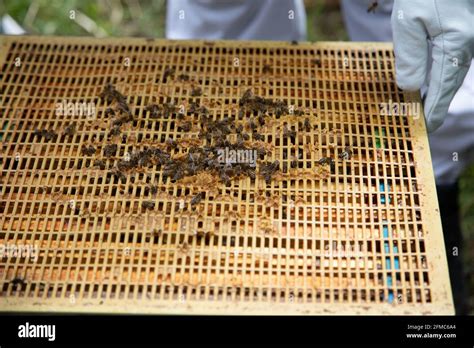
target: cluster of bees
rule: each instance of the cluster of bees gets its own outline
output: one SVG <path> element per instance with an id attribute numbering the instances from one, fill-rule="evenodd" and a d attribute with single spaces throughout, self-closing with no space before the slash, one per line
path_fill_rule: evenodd
<path id="1" fill-rule="evenodd" d="M 133 152 L 123 159 L 115 159 L 113 164 L 109 166 L 108 179 L 114 178 L 125 184 L 127 178 L 127 174 L 137 169 L 155 167 L 162 170 L 163 183 L 168 179 L 172 182 L 204 172 L 213 173 L 224 185 L 229 185 L 232 180 L 247 177 L 254 180 L 257 176 L 255 165 L 243 163 L 230 163 L 219 161 L 218 150 L 225 149 L 255 151 L 261 161 L 268 152 L 263 145 L 265 139 L 261 130 L 270 115 L 280 116 L 289 114 L 290 110 L 284 102 L 256 96 L 248 88 L 239 101 L 239 119 L 245 119 L 244 123 L 237 124 L 233 119 L 227 117 L 219 120 L 212 119 L 207 108 L 191 100 L 188 112 L 198 116 L 198 136 L 203 146 L 195 144 L 187 148 L 187 153 L 180 156 L 173 156 L 171 151 L 179 149 L 177 141 L 169 137 L 163 145 L 149 147 Z M 104 114 L 111 118 L 110 136 L 121 135 L 121 126 L 134 120 L 131 109 L 127 103 L 127 98 L 111 84 L 107 84 L 99 96 L 107 106 Z M 156 104 L 152 103 L 144 108 L 151 119 L 167 118 L 178 111 L 173 103 Z M 266 184 L 271 184 L 273 176 L 281 170 L 279 161 L 260 163 L 258 174 L 264 179 Z M 95 160 L 94 165 L 102 170 L 106 170 L 108 161 L 116 157 L 119 149 L 117 144 L 107 144 L 102 149 L 103 157 Z M 35 130 L 35 135 L 48 141 L 56 139 L 58 135 L 52 130 Z M 93 156 L 97 150 L 93 145 L 83 145 L 81 151 L 84 156 Z M 329 165 L 333 171 L 336 161 L 329 157 L 324 157 L 316 162 L 320 165 Z M 283 136 L 294 140 L 297 136 L 296 131 L 285 126 L 283 130 Z M 344 160 L 351 159 L 352 151 L 348 145 L 338 157 Z M 192 130 L 192 121 L 182 122 L 177 130 L 188 132 Z M 204 192 L 200 192 L 192 198 L 191 205 L 197 205 L 204 197 Z M 76 124 L 74 123 L 64 129 L 64 134 L 73 135 L 76 131 Z M 308 118 L 304 118 L 303 127 L 304 131 L 311 131 L 312 125 Z M 142 203 L 145 209 L 154 209 L 154 202 L 147 201 Z M 166 69 L 164 79 L 174 76 L 174 69 Z M 177 120 L 182 121 L 186 118 L 185 114 L 177 112 Z M 202 90 L 193 88 L 192 96 L 200 95 Z M 297 110 L 291 114 L 302 116 L 304 112 Z M 126 134 L 122 137 L 126 141 Z M 237 139 L 231 142 L 230 138 Z"/>

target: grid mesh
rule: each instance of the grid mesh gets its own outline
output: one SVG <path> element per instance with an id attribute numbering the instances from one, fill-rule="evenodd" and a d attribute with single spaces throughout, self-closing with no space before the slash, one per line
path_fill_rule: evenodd
<path id="1" fill-rule="evenodd" d="M 452 303 L 430 157 L 422 118 L 381 115 L 380 102 L 418 102 L 414 95 L 400 93 L 394 82 L 393 53 L 389 44 L 230 42 L 181 42 L 135 39 L 108 39 L 3 37 L 0 58 L 1 133 L 0 244 L 37 246 L 37 258 L 4 256 L 0 261 L 0 308 L 4 310 L 169 313 L 290 313 L 323 314 L 362 313 L 429 314 L 452 313 Z M 269 113 L 266 124 L 259 129 L 267 150 L 264 161 L 279 161 L 281 169 L 268 184 L 261 175 L 240 177 L 226 184 L 207 172 L 172 182 L 158 165 L 128 173 L 122 181 L 110 175 L 110 168 L 126 155 L 150 146 L 162 146 L 170 138 L 178 142 L 172 156 L 185 155 L 191 146 L 204 146 L 200 138 L 198 116 L 189 111 L 193 102 L 206 107 L 212 120 L 227 118 L 244 125 L 250 116 L 238 103 L 249 88 L 254 95 L 284 102 L 291 111 L 280 114 Z M 106 103 L 98 97 L 108 82 L 124 95 L 135 119 L 122 127 L 120 136 L 109 136 L 110 122 Z M 78 111 L 58 113 L 58 103 L 94 103 L 96 115 L 78 115 Z M 172 103 L 178 107 L 169 114 L 153 117 L 145 108 L 152 103 L 159 105 Z M 34 132 L 43 129 L 55 131 L 57 138 L 49 139 Z M 105 147 L 117 143 L 117 152 L 110 157 L 103 157 Z M 192 128 L 184 133 L 179 113 L 183 111 Z M 90 155 L 83 154 L 83 146 L 93 146 L 97 151 Z M 64 135 L 74 121 L 77 125 L 74 135 Z M 191 202 L 200 191 L 206 194 L 199 203 Z M 322 158 L 333 158 L 331 165 L 320 164 Z M 94 160 L 104 160 L 105 168 L 96 167 Z M 284 135 L 289 129 L 297 133 L 292 138 Z M 153 201 L 148 210 L 143 203 Z"/>

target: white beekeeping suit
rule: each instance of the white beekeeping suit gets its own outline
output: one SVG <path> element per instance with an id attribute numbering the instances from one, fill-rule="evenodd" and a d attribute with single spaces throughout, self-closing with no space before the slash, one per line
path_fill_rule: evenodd
<path id="1" fill-rule="evenodd" d="M 306 16 L 303 0 L 172 0 L 167 2 L 166 35 L 168 39 L 229 39 L 252 40 L 306 40 Z"/>
<path id="2" fill-rule="evenodd" d="M 25 32 L 23 28 L 11 17 L 7 14 L 2 17 L 0 17 L 0 33 L 11 35 L 18 35 L 25 34 Z"/>
<path id="3" fill-rule="evenodd" d="M 442 126 L 429 135 L 430 145 L 433 164 L 437 185 L 446 185 L 453 184 L 466 166 L 474 161 L 474 64 L 472 64 L 463 84 L 456 94 L 450 105 L 448 114 Z M 379 0 L 374 13 L 367 13 L 367 9 L 373 1 L 369 0 L 342 0 L 343 15 L 350 38 L 354 41 L 392 41 L 392 35 L 390 18 L 394 0 Z M 423 93 L 427 88 L 422 88 Z"/>

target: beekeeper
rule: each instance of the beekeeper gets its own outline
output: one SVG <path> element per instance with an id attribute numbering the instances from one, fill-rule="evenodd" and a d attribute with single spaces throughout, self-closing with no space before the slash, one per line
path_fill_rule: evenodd
<path id="1" fill-rule="evenodd" d="M 455 305 L 458 313 L 465 313 L 466 309 L 464 281 L 460 251 L 462 240 L 458 219 L 457 186 L 458 177 L 465 167 L 474 160 L 474 68 L 469 69 L 474 51 L 474 0 L 378 0 L 376 9 L 370 13 L 366 10 L 373 4 L 374 0 L 342 0 L 343 17 L 351 40 L 358 41 L 393 41 L 396 58 L 396 76 L 399 87 L 408 90 L 417 90 L 421 88 L 427 127 L 430 132 L 429 139 L 440 204 Z M 168 1 L 166 33 L 168 39 L 225 39 L 270 40 L 306 40 L 306 18 L 303 0 L 175 0 Z"/>

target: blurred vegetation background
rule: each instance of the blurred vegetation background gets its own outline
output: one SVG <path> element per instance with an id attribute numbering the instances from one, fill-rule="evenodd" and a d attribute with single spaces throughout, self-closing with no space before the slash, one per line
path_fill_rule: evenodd
<path id="1" fill-rule="evenodd" d="M 164 27 L 166 11 L 166 0 L 104 0 L 98 1 L 64 0 L 0 0 L 0 13 L 7 13 L 12 17 L 30 34 L 60 35 L 89 35 L 98 37 L 115 36 L 164 37 L 165 33 Z M 348 40 L 340 13 L 337 0 L 305 0 L 308 18 L 307 24 L 308 36 L 309 41 L 322 40 Z M 75 11 L 75 18 L 71 19 L 71 10 Z"/>
<path id="2" fill-rule="evenodd" d="M 165 34 L 166 0 L 105 0 L 97 1 L 63 0 L 0 0 L 0 16 L 7 13 L 14 19 L 30 34 L 59 35 L 87 35 L 99 37 L 112 36 L 134 36 L 162 38 Z M 307 28 L 309 41 L 326 40 L 348 40 L 337 0 L 305 0 L 307 11 Z M 463 231 L 465 237 L 464 254 L 466 270 L 470 284 L 471 293 L 470 302 L 472 314 L 474 311 L 474 166 L 470 166 L 464 173 L 460 179 L 460 192 L 461 216 Z M 71 10 L 75 10 L 75 18 L 71 19 Z"/>
<path id="3" fill-rule="evenodd" d="M 97 1 L 63 0 L 0 0 L 0 11 L 5 11 L 12 17 L 30 34 L 63 35 L 90 35 L 98 37 L 113 36 L 131 36 L 164 37 L 165 5 L 165 0 L 105 0 Z M 75 11 L 74 15 L 71 11 Z"/>

